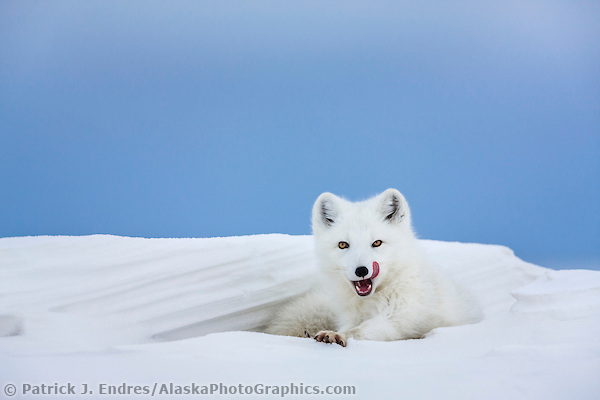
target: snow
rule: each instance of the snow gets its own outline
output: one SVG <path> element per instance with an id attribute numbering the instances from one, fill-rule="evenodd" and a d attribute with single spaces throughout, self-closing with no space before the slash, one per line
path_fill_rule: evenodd
<path id="1" fill-rule="evenodd" d="M 47 395 L 56 398 L 150 398 L 151 394 L 99 395 L 101 383 L 125 390 L 127 385 L 153 388 L 155 383 L 179 386 L 242 385 L 259 388 L 278 385 L 302 387 L 355 386 L 356 395 L 317 396 L 321 398 L 396 399 L 600 399 L 600 272 L 583 270 L 550 270 L 521 261 L 508 247 L 420 240 L 429 257 L 475 295 L 483 307 L 485 318 L 477 324 L 436 329 L 424 339 L 392 342 L 350 341 L 347 348 L 324 344 L 309 339 L 271 336 L 260 332 L 278 305 L 307 290 L 318 275 L 310 236 L 267 235 L 200 239 L 145 239 L 99 235 L 77 237 L 32 237 L 0 239 L 0 386 L 16 384 L 18 398 L 31 398 L 22 394 L 23 385 L 75 385 L 80 392 L 86 383 L 94 394 L 83 396 Z M 280 394 L 231 395 L 155 394 L 162 398 L 282 398 Z M 287 394 L 285 398 L 309 398 L 315 396 Z"/>

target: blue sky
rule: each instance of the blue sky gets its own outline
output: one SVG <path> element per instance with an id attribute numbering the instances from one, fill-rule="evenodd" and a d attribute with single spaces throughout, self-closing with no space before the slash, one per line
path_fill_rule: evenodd
<path id="1" fill-rule="evenodd" d="M 393 186 L 403 192 L 412 206 L 415 230 L 422 238 L 501 244 L 511 247 L 523 259 L 553 267 L 600 267 L 600 23 L 600 3 L 563 1 L 454 2 L 231 1 L 219 2 L 163 1 L 2 1 L 0 11 L 0 236 L 55 234 L 76 235 L 99 233 L 152 237 L 200 237 L 268 233 L 309 234 L 312 202 L 325 190 L 358 201 Z"/>

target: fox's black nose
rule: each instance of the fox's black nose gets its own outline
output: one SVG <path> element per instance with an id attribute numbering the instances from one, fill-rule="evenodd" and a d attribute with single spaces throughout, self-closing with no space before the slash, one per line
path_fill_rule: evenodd
<path id="1" fill-rule="evenodd" d="M 355 273 L 357 277 L 365 277 L 368 273 L 369 272 L 367 267 L 363 266 L 360 266 L 356 268 Z"/>

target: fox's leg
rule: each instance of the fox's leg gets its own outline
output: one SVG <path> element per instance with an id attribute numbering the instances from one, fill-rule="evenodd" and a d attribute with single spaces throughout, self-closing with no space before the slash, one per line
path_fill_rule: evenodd
<path id="1" fill-rule="evenodd" d="M 397 331 L 388 320 L 378 317 L 366 321 L 357 326 L 352 328 L 342 329 L 338 332 L 332 331 L 321 331 L 315 336 L 315 340 L 326 343 L 336 343 L 344 347 L 347 345 L 347 338 L 353 338 L 359 340 L 391 341 L 394 340 L 401 339 Z"/>
<path id="2" fill-rule="evenodd" d="M 359 325 L 354 327 L 345 327 L 342 331 L 347 337 L 359 340 L 391 341 L 405 338 L 391 320 L 383 316 L 379 316 L 366 320 Z"/>
<path id="3" fill-rule="evenodd" d="M 346 347 L 348 337 L 360 340 L 391 341 L 403 339 L 416 338 L 421 336 L 417 334 L 410 334 L 406 332 L 401 332 L 397 326 L 389 319 L 383 316 L 378 316 L 368 320 L 355 327 L 349 326 L 343 326 L 339 332 L 329 331 L 322 331 L 317 334 L 314 340 L 327 343 L 336 343 Z"/>
<path id="4" fill-rule="evenodd" d="M 385 316 L 378 316 L 365 321 L 359 325 L 344 332 L 348 336 L 360 340 L 390 341 L 412 339 L 422 339 L 430 330 L 439 325 L 425 325 L 403 320 L 392 319 Z"/>

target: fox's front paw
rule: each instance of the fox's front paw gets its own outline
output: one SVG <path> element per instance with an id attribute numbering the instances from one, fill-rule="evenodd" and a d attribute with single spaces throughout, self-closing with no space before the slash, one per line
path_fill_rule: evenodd
<path id="1" fill-rule="evenodd" d="M 342 347 L 346 347 L 347 341 L 345 335 L 332 331 L 320 331 L 314 338 L 316 341 L 326 343 L 335 343 L 341 345 Z"/>

